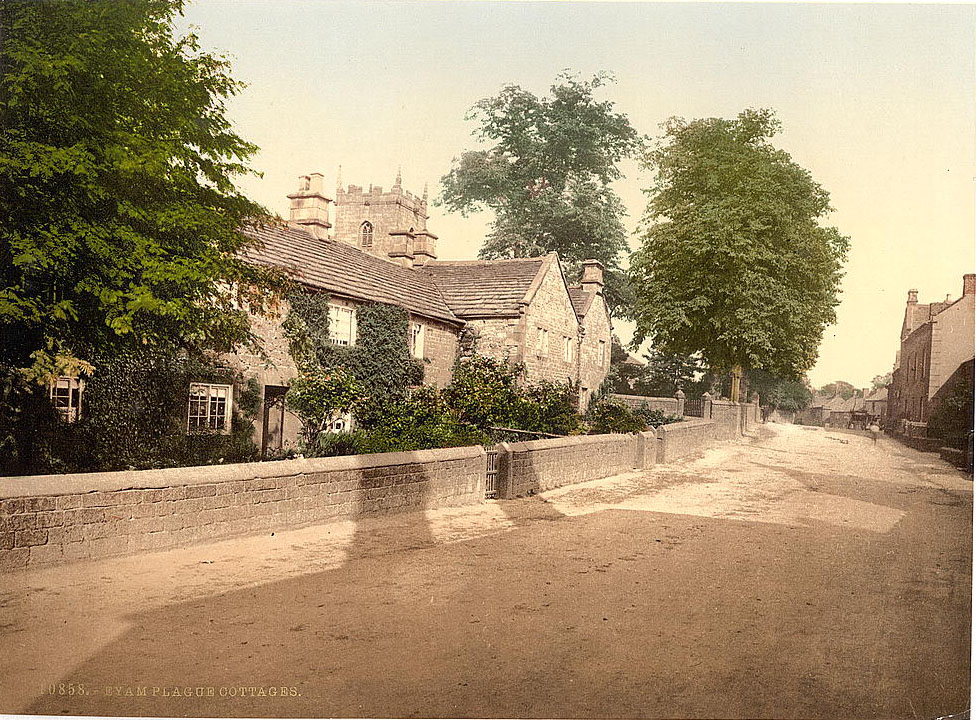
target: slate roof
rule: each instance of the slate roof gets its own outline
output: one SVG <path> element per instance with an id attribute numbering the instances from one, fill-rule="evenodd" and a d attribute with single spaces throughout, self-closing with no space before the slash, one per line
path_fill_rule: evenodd
<path id="1" fill-rule="evenodd" d="M 549 256 L 521 259 L 461 261 L 432 261 L 417 270 L 429 277 L 441 292 L 449 308 L 458 317 L 464 319 L 519 316 L 521 305 L 529 299 L 529 294 L 546 263 L 550 261 Z"/>
<path id="2" fill-rule="evenodd" d="M 586 315 L 595 296 L 595 293 L 590 293 L 583 290 L 582 287 L 570 287 L 568 290 L 576 314 L 581 319 Z"/>
<path id="3" fill-rule="evenodd" d="M 354 247 L 337 241 L 317 239 L 305 230 L 289 226 L 256 225 L 243 229 L 244 234 L 259 240 L 261 244 L 245 249 L 244 258 L 258 264 L 282 268 L 298 281 L 307 286 L 355 299 L 400 305 L 415 314 L 456 324 L 460 323 L 429 275 L 365 253 Z"/>

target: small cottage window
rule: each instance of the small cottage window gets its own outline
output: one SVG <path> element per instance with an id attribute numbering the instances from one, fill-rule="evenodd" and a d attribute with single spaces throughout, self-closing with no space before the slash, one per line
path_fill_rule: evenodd
<path id="1" fill-rule="evenodd" d="M 414 358 L 424 359 L 425 333 L 425 326 L 421 323 L 416 322 L 411 324 L 410 339 L 410 345 L 411 353 Z"/>
<path id="2" fill-rule="evenodd" d="M 50 384 L 50 399 L 55 409 L 64 421 L 70 423 L 76 422 L 81 417 L 81 396 L 84 389 L 84 382 L 76 377 L 60 376 Z"/>
<path id="3" fill-rule="evenodd" d="M 566 363 L 572 363 L 573 359 L 573 347 L 572 338 L 564 335 L 564 358 Z"/>
<path id="4" fill-rule="evenodd" d="M 187 429 L 189 433 L 215 431 L 226 434 L 230 433 L 233 393 L 232 386 L 219 384 L 194 383 L 190 385 Z"/>
<path id="5" fill-rule="evenodd" d="M 538 328 L 537 341 L 537 354 L 541 357 L 547 356 L 548 352 L 548 330 L 542 328 Z"/>
<path id="6" fill-rule="evenodd" d="M 605 341 L 600 340 L 599 343 L 599 364 L 602 368 L 606 363 L 606 345 Z"/>
<path id="7" fill-rule="evenodd" d="M 356 344 L 356 334 L 355 311 L 351 308 L 329 304 L 329 311 L 330 324 L 329 331 L 329 338 L 332 344 L 347 346 L 351 346 Z"/>
<path id="8" fill-rule="evenodd" d="M 360 227 L 361 246 L 367 248 L 371 248 L 373 244 L 373 225 L 368 221 L 364 221 Z"/>

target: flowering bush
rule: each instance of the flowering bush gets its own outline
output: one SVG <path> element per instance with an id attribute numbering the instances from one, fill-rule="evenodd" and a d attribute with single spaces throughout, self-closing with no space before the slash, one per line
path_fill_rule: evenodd
<path id="1" fill-rule="evenodd" d="M 354 411 L 365 399 L 362 387 L 349 371 L 340 366 L 329 370 L 313 369 L 303 372 L 293 380 L 285 397 L 286 406 L 302 421 L 304 446 L 313 454 L 319 442 L 319 436 L 324 433 L 337 416 Z"/>

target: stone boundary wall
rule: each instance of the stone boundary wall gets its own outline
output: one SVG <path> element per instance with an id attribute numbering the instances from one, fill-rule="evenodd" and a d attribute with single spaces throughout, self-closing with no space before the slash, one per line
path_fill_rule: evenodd
<path id="1" fill-rule="evenodd" d="M 720 428 L 714 420 L 696 419 L 689 419 L 682 422 L 660 426 L 657 430 L 658 447 L 657 458 L 657 463 L 667 463 L 679 458 L 701 453 L 713 444 Z"/>
<path id="2" fill-rule="evenodd" d="M 742 423 L 742 410 L 740 405 L 729 401 L 717 400 L 711 400 L 711 418 L 716 424 L 715 439 L 722 440 L 732 440 L 741 436 L 743 430 Z"/>
<path id="3" fill-rule="evenodd" d="M 630 471 L 635 467 L 636 454 L 634 434 L 608 434 L 571 437 L 502 444 L 498 446 L 498 492 L 500 498 L 510 498 L 532 494 L 569 484 L 584 482 Z"/>
<path id="4" fill-rule="evenodd" d="M 485 487 L 485 450 L 479 446 L 396 453 L 141 471 L 0 478 L 0 572 L 177 547 L 229 537 L 259 534 L 319 523 L 395 512 L 484 502 Z"/>
<path id="5" fill-rule="evenodd" d="M 621 402 L 632 409 L 638 409 L 645 403 L 650 410 L 659 410 L 671 415 L 679 415 L 679 400 L 675 398 L 643 396 L 619 394 L 614 393 L 612 398 Z"/>

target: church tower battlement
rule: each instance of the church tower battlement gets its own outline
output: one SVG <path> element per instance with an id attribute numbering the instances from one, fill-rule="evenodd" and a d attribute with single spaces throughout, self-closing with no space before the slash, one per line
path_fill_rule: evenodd
<path id="1" fill-rule="evenodd" d="M 334 238 L 338 241 L 353 245 L 370 254 L 395 260 L 406 266 L 422 265 L 436 258 L 436 236 L 427 230 L 427 189 L 421 198 L 403 189 L 399 170 L 393 187 L 385 193 L 382 187 L 372 185 L 365 191 L 361 186 L 349 185 L 345 190 L 340 186 L 336 189 Z"/>

